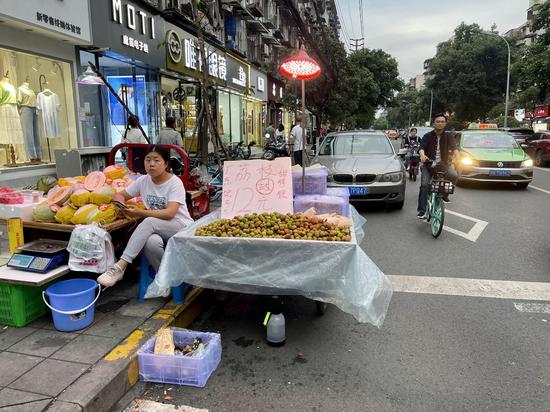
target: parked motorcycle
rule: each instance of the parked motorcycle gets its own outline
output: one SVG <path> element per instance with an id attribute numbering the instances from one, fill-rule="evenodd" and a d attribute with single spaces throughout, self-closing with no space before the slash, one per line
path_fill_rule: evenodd
<path id="1" fill-rule="evenodd" d="M 269 134 L 266 134 L 266 145 L 264 148 L 264 152 L 262 156 L 263 160 L 272 160 L 278 157 L 290 157 L 288 145 L 285 140 L 282 136 L 275 139 L 271 139 Z"/>

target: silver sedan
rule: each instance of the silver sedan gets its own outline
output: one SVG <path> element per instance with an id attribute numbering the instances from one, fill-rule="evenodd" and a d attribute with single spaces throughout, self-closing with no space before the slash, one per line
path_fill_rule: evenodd
<path id="1" fill-rule="evenodd" d="M 350 201 L 384 202 L 397 208 L 402 208 L 404 203 L 406 184 L 405 171 L 402 163 L 389 139 L 382 132 L 358 131 L 348 131 L 333 133 L 326 136 L 317 153 L 314 162 L 326 166 L 329 172 L 328 183 L 329 187 L 347 187 L 350 193 Z"/>

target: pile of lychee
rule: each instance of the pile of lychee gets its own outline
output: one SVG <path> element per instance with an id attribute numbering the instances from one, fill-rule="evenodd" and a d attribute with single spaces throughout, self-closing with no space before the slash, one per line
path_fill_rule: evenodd
<path id="1" fill-rule="evenodd" d="M 308 240 L 339 241 L 351 241 L 351 235 L 349 227 L 338 226 L 316 218 L 304 216 L 303 214 L 282 214 L 275 212 L 258 214 L 256 213 L 246 215 L 238 216 L 232 219 L 221 219 L 199 228 L 195 232 L 195 236 L 232 237 L 261 238 L 295 239 Z"/>

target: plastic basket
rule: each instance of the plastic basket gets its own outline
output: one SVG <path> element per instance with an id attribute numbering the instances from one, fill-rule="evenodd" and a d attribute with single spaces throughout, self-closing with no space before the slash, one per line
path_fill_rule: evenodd
<path id="1" fill-rule="evenodd" d="M 176 347 L 179 347 L 192 344 L 194 339 L 199 336 L 206 345 L 205 352 L 202 357 L 194 357 L 178 355 L 164 355 L 154 354 L 154 347 L 157 337 L 153 337 L 142 347 L 138 353 L 139 372 L 140 380 L 148 382 L 152 382 L 204 387 L 213 371 L 217 368 L 221 360 L 221 337 L 218 333 L 198 332 L 182 329 L 172 328 Z"/>
<path id="2" fill-rule="evenodd" d="M 335 213 L 339 215 L 346 216 L 349 214 L 349 201 L 341 197 L 324 195 L 296 195 L 294 202 L 294 212 L 304 212 L 312 207 L 316 209 L 317 214 Z"/>
<path id="3" fill-rule="evenodd" d="M 451 181 L 445 180 L 433 180 L 430 187 L 430 191 L 434 193 L 445 194 L 453 194 L 454 192 L 454 185 Z"/>
<path id="4" fill-rule="evenodd" d="M 346 187 L 329 187 L 328 186 L 326 195 L 331 196 L 335 196 L 344 199 L 345 203 L 345 212 L 344 216 L 350 217 L 349 199 L 350 195 L 349 193 L 349 189 Z"/>
<path id="5" fill-rule="evenodd" d="M 0 284 L 0 324 L 18 327 L 22 327 L 48 312 L 48 309 L 42 299 L 42 291 L 47 288 L 49 284 L 37 287 L 33 286 L 4 284 Z"/>

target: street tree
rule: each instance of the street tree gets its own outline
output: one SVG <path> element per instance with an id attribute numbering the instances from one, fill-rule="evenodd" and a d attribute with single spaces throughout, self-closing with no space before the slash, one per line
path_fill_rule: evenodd
<path id="1" fill-rule="evenodd" d="M 507 49 L 501 39 L 494 35 L 485 34 L 479 25 L 462 23 L 455 29 L 453 38 L 439 45 L 436 55 L 431 61 L 428 68 L 429 77 L 427 83 L 427 88 L 432 89 L 445 105 L 445 109 L 455 113 L 457 120 L 472 120 L 486 117 L 487 113 L 498 103 L 505 100 L 507 64 Z M 514 51 L 514 56 L 516 48 L 511 44 Z"/>
<path id="2" fill-rule="evenodd" d="M 550 0 L 544 3 L 536 6 L 532 28 L 533 31 L 543 30 L 543 32 L 530 46 L 525 49 L 522 57 L 517 64 L 517 69 L 519 73 L 520 85 L 520 98 L 527 108 L 531 109 L 537 103 L 541 103 L 550 102 Z"/>

